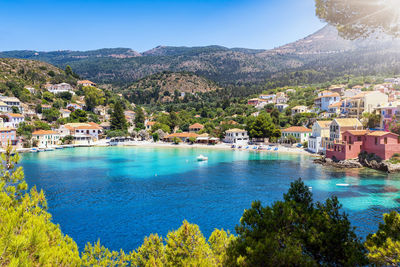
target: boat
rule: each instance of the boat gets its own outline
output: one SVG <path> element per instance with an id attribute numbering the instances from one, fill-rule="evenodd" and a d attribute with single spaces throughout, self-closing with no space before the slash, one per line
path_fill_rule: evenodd
<path id="1" fill-rule="evenodd" d="M 42 149 L 38 149 L 37 152 L 44 152 L 46 150 Z"/>
<path id="2" fill-rule="evenodd" d="M 45 148 L 44 151 L 54 151 L 56 149 L 52 148 Z"/>
<path id="3" fill-rule="evenodd" d="M 200 155 L 197 157 L 197 161 L 207 161 L 208 159 L 209 158 L 202 155 Z"/>
<path id="4" fill-rule="evenodd" d="M 273 151 L 278 151 L 278 147 L 277 147 L 273 149 L 275 150 Z"/>
<path id="5" fill-rule="evenodd" d="M 63 149 L 65 148 L 61 146 L 57 146 L 57 147 L 54 148 L 56 149 Z"/>
<path id="6" fill-rule="evenodd" d="M 237 147 L 234 145 L 231 146 L 232 149 Z"/>
<path id="7" fill-rule="evenodd" d="M 271 150 L 271 147 L 268 147 L 267 150 Z"/>
<path id="8" fill-rule="evenodd" d="M 335 185 L 337 186 L 346 187 L 351 185 L 344 183 L 342 184 L 340 183 Z"/>
<path id="9" fill-rule="evenodd" d="M 30 152 L 37 153 L 38 151 L 38 149 L 36 148 L 32 148 L 30 151 Z"/>

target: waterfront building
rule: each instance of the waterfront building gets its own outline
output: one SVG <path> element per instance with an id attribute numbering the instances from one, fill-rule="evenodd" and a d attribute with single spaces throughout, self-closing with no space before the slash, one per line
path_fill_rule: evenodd
<path id="1" fill-rule="evenodd" d="M 99 139 L 99 135 L 101 135 L 103 131 L 103 128 L 99 125 L 95 123 L 91 122 L 87 122 L 89 123 L 68 123 L 64 125 L 63 125 L 57 130 L 59 134 L 63 137 L 69 135 L 79 137 L 78 141 L 79 140 L 83 138 L 85 142 L 88 136 L 89 137 L 94 140 L 92 141 L 96 141 Z"/>
<path id="2" fill-rule="evenodd" d="M 398 121 L 399 121 L 400 117 L 400 101 L 396 101 L 398 102 L 392 102 L 385 105 L 379 106 L 375 109 L 375 113 L 380 115 L 381 120 L 380 121 L 380 129 L 387 131 L 389 131 L 390 126 L 393 122 Z"/>
<path id="3" fill-rule="evenodd" d="M 8 144 L 9 143 L 14 146 L 15 145 L 17 145 L 18 141 L 16 134 L 16 129 L 14 128 L 4 127 L 0 127 L 0 142 L 2 147 L 6 147 Z"/>
<path id="4" fill-rule="evenodd" d="M 302 143 L 306 141 L 308 141 L 309 136 L 311 136 L 312 130 L 303 126 L 293 126 L 282 130 L 281 140 L 283 141 L 287 140 L 289 136 L 292 136 L 296 138 L 298 142 Z"/>
<path id="5" fill-rule="evenodd" d="M 224 142 L 229 143 L 231 143 L 237 145 L 247 145 L 249 141 L 248 131 L 242 129 L 234 128 L 235 129 L 231 129 L 227 130 L 225 135 Z"/>
<path id="6" fill-rule="evenodd" d="M 343 133 L 342 141 L 338 142 L 334 142 L 333 146 L 326 151 L 326 157 L 336 160 L 344 160 L 357 158 L 361 152 L 366 152 L 369 154 L 374 154 L 378 156 L 383 160 L 390 159 L 395 153 L 399 153 L 400 149 L 400 142 L 399 135 L 390 132 L 378 131 L 356 130 L 351 130 Z"/>
<path id="7" fill-rule="evenodd" d="M 146 130 L 150 131 L 152 128 L 156 123 L 155 121 L 146 121 L 145 126 Z"/>
<path id="8" fill-rule="evenodd" d="M 198 134 L 191 132 L 192 133 L 187 132 L 183 132 L 181 133 L 176 133 L 170 134 L 164 137 L 164 141 L 171 142 L 172 142 L 174 138 L 178 138 L 183 142 L 188 142 L 190 138 L 195 138 L 195 140 L 198 136 Z"/>
<path id="9" fill-rule="evenodd" d="M 330 125 L 332 121 L 316 121 L 313 126 L 312 129 L 312 134 L 309 136 L 308 141 L 308 150 L 314 153 L 324 153 L 326 149 L 326 144 L 329 138 L 330 134 Z"/>
<path id="10" fill-rule="evenodd" d="M 39 131 L 34 131 L 32 134 L 32 138 L 33 140 L 37 140 L 37 146 L 41 148 L 44 148 L 52 146 L 59 145 L 61 141 L 61 137 L 59 133 L 51 130 L 37 130 Z"/>

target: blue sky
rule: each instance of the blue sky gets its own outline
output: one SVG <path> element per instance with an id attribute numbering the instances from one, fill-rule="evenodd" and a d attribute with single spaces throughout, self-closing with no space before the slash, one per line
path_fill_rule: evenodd
<path id="1" fill-rule="evenodd" d="M 96 0 L 79 1 L 75 0 L 32 1 L 10 0 L 0 0 L 0 51 L 25 49 L 42 51 L 59 50 L 86 50 L 115 47 L 127 47 L 142 52 L 159 45 L 178 46 L 193 46 L 220 45 L 228 47 L 238 47 L 268 49 L 294 41 L 314 32 L 324 25 L 316 18 L 314 10 L 314 0 L 179 0 Z"/>

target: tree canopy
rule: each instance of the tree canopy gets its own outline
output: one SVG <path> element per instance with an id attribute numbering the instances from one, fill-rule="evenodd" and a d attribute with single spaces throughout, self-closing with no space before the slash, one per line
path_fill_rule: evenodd
<path id="1" fill-rule="evenodd" d="M 373 33 L 378 31 L 396 36 L 400 36 L 400 2 L 396 0 L 361 0 L 315 0 L 316 4 L 316 15 L 322 20 L 336 27 L 341 35 L 342 36 L 349 39 L 356 39 L 362 37 L 367 37 Z"/>

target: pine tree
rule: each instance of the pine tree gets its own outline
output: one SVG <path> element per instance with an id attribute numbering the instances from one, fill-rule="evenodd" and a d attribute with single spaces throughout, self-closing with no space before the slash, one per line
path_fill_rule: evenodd
<path id="1" fill-rule="evenodd" d="M 126 131 L 127 129 L 127 122 L 125 117 L 123 108 L 120 102 L 116 102 L 114 106 L 113 113 L 112 111 L 111 118 L 111 130 L 121 130 Z"/>

